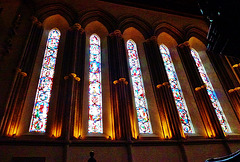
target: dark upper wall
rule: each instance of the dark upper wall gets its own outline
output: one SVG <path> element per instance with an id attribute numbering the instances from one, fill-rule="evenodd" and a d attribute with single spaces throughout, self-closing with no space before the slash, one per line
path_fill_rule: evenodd
<path id="1" fill-rule="evenodd" d="M 0 71 L 0 119 L 3 112 L 5 104 L 6 104 L 9 93 L 11 90 L 11 84 L 14 79 L 14 75 L 16 72 L 18 63 L 24 48 L 31 26 L 31 14 L 32 16 L 31 8 L 25 5 L 22 5 L 19 0 L 12 0 L 8 1 L 1 1 L 0 8 L 2 8 L 2 12 L 0 14 Z"/>
<path id="2" fill-rule="evenodd" d="M 102 22 L 105 26 L 110 26 L 106 24 L 111 24 L 111 27 L 118 28 L 121 20 L 128 17 L 134 18 L 139 20 L 146 24 L 144 26 L 149 26 L 153 28 L 155 27 L 157 23 L 166 22 L 174 26 L 180 30 L 182 30 L 189 25 L 193 25 L 198 28 L 202 29 L 203 31 L 207 32 L 209 26 L 205 22 L 201 17 L 197 18 L 192 18 L 189 16 L 181 16 L 178 14 L 172 14 L 150 10 L 142 9 L 140 8 L 117 4 L 106 2 L 95 0 L 91 1 L 81 0 L 74 0 L 70 2 L 66 0 L 62 0 L 57 4 L 53 1 L 36 1 L 35 0 L 36 12 L 38 14 L 45 10 L 49 10 L 45 15 L 49 14 L 53 14 L 55 11 L 52 10 L 57 10 L 62 13 L 65 18 L 70 15 L 72 16 L 71 21 L 80 22 L 81 25 L 84 26 L 81 22 L 84 18 L 88 17 L 100 19 L 97 21 L 105 21 L 105 24 Z M 118 20 L 118 23 L 115 21 Z M 77 20 L 76 18 L 77 15 Z"/>
<path id="3" fill-rule="evenodd" d="M 151 2 L 143 0 L 120 0 L 122 1 L 116 0 L 101 0 L 104 1 L 111 2 L 115 3 L 122 4 L 130 6 L 135 6 L 141 8 L 154 10 L 159 11 L 164 11 L 170 13 L 186 14 L 194 16 L 198 16 L 201 15 L 200 10 L 198 6 L 198 2 L 195 0 L 161 0 L 161 2 L 160 2 L 157 0 L 151 0 Z"/>

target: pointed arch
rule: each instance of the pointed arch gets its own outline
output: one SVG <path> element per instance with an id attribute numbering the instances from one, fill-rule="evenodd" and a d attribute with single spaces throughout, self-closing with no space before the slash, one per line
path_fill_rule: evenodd
<path id="1" fill-rule="evenodd" d="M 132 15 L 130 16 L 124 16 L 120 18 L 119 17 L 119 22 L 120 22 L 118 26 L 118 30 L 119 28 L 122 32 L 123 34 L 123 31 L 130 27 L 134 27 L 135 28 L 139 31 L 141 32 L 145 39 L 146 39 L 150 38 L 153 34 L 153 31 L 151 25 L 147 22 L 140 18 L 136 16 L 132 16 Z"/>
<path id="2" fill-rule="evenodd" d="M 195 38 L 199 39 L 206 47 L 208 42 L 207 39 L 207 32 L 206 32 L 203 30 L 194 26 L 190 25 L 184 28 L 185 33 L 185 37 L 187 41 L 188 40 L 192 37 L 197 37 Z"/>
<path id="3" fill-rule="evenodd" d="M 142 77 L 142 74 L 139 60 L 136 43 L 131 39 L 129 39 L 126 44 L 127 49 L 128 53 L 128 57 L 132 82 L 132 84 L 134 92 L 135 106 L 137 111 L 137 115 L 139 130 L 140 133 L 152 133 L 152 129 L 150 121 L 150 117 L 149 115 L 147 102 L 144 85 Z"/>
<path id="4" fill-rule="evenodd" d="M 80 19 L 78 21 L 82 26 L 84 28 L 90 23 L 94 21 L 98 21 L 104 25 L 107 29 L 109 33 L 113 32 L 116 29 L 117 23 L 116 19 L 110 14 L 105 11 L 99 10 L 86 10 L 88 11 L 83 11 L 80 15 Z"/>
<path id="5" fill-rule="evenodd" d="M 153 26 L 155 26 L 154 31 L 154 35 L 157 36 L 163 32 L 165 32 L 169 34 L 169 35 L 175 39 L 178 44 L 182 43 L 184 40 L 184 38 L 183 31 L 180 30 L 174 26 L 166 22 L 162 22 L 160 23 Z"/>
<path id="6" fill-rule="evenodd" d="M 57 28 L 54 28 L 50 30 L 48 37 L 44 56 L 42 64 L 41 72 L 40 74 L 38 86 L 36 94 L 34 106 L 31 121 L 29 131 L 32 132 L 44 132 L 46 131 L 47 121 L 47 117 L 49 108 L 49 104 L 51 96 L 51 93 L 55 68 L 56 61 L 58 49 L 58 45 L 60 40 L 61 33 L 60 32 Z"/>
<path id="7" fill-rule="evenodd" d="M 75 9 L 71 7 L 67 4 L 63 3 L 52 3 L 47 5 L 39 7 L 36 12 L 36 17 L 38 17 L 39 21 L 43 22 L 44 20 L 53 15 L 54 15 L 58 14 L 65 18 L 70 25 L 70 26 L 74 24 L 77 20 L 78 15 Z"/>
<path id="8" fill-rule="evenodd" d="M 178 78 L 171 58 L 170 53 L 167 47 L 163 44 L 162 44 L 158 47 L 160 48 L 160 52 L 162 56 L 164 64 L 169 81 L 173 94 L 176 105 L 182 125 L 185 134 L 186 133 L 195 133 L 191 120 L 186 103 L 184 98 L 180 84 L 178 80 Z"/>

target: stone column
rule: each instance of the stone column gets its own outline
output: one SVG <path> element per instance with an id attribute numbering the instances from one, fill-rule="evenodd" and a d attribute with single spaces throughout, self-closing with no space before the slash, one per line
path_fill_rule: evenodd
<path id="1" fill-rule="evenodd" d="M 68 140 L 72 138 L 77 138 L 81 136 L 81 126 L 82 114 L 83 82 L 79 79 L 84 80 L 84 72 L 85 50 L 85 33 L 80 24 L 75 24 L 72 28 L 67 31 L 66 40 L 63 59 L 61 79 L 59 95 L 58 100 L 58 105 L 55 118 L 56 119 L 54 124 L 53 131 L 53 135 L 56 135 L 58 138 L 61 134 L 61 137 Z"/>
<path id="2" fill-rule="evenodd" d="M 199 112 L 202 118 L 202 120 L 206 130 L 206 133 L 209 138 L 220 137 L 224 138 L 224 134 L 219 121 L 215 112 L 214 107 L 213 107 L 207 92 L 206 86 L 203 82 L 199 73 L 198 69 L 192 56 L 188 41 L 179 45 L 178 46 L 178 51 L 189 81 L 198 107 Z"/>
<path id="3" fill-rule="evenodd" d="M 175 139 L 179 138 L 184 137 L 184 133 L 181 124 L 180 120 L 176 106 L 171 88 L 169 84 L 167 73 L 166 73 L 163 60 L 157 42 L 156 37 L 153 37 L 144 42 L 144 46 L 147 60 L 149 66 L 152 83 L 154 92 L 155 92 L 156 101 L 160 118 L 161 125 L 163 134 L 163 138 L 168 139 L 172 138 Z"/>
<path id="4" fill-rule="evenodd" d="M 134 121 L 135 121 L 130 86 L 128 83 L 129 77 L 128 71 L 126 54 L 124 42 L 121 32 L 118 30 L 116 30 L 108 36 L 108 41 L 109 61 L 110 79 L 111 97 L 113 117 L 115 139 L 124 139 L 131 140 L 131 139 L 135 133 Z"/>
<path id="5" fill-rule="evenodd" d="M 239 80 L 236 74 L 236 68 L 238 68 L 238 64 L 235 64 L 232 66 L 230 61 L 226 56 L 208 51 L 207 53 L 218 75 L 224 89 L 227 95 L 230 100 L 232 106 L 239 121 L 240 121 L 240 108 L 239 110 L 240 104 L 240 82 L 237 80 Z"/>
<path id="6" fill-rule="evenodd" d="M 240 83 L 240 59 L 235 57 L 229 57 L 231 56 L 225 58 L 227 59 L 227 60 L 232 67 L 233 70 L 238 82 Z"/>
<path id="7" fill-rule="evenodd" d="M 23 105 L 25 100 L 28 88 L 32 73 L 36 58 L 39 46 L 42 36 L 43 28 L 41 22 L 38 21 L 36 17 L 32 17 L 32 25 L 30 31 L 25 48 L 21 57 L 18 65 L 10 94 L 6 105 L 4 114 L 1 122 L 0 129 L 0 134 L 4 136 L 10 136 L 16 134 L 21 117 L 23 109 Z"/>

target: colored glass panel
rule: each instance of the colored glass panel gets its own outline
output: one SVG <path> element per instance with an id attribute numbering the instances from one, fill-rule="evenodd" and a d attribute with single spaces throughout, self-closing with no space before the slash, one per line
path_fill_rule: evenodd
<path id="1" fill-rule="evenodd" d="M 101 70 L 101 54 L 100 39 L 98 35 L 94 34 L 90 36 L 90 41 L 89 70 L 89 113 L 88 128 L 88 132 L 91 133 L 103 133 L 102 120 L 102 99 Z"/>
<path id="2" fill-rule="evenodd" d="M 57 56 L 58 46 L 60 38 L 60 32 L 58 29 L 54 28 L 49 33 L 48 37 L 44 56 L 42 64 L 41 72 L 40 74 L 38 86 L 35 99 L 31 122 L 29 130 L 31 132 L 46 132 L 47 116 L 49 108 L 49 104 L 50 100 L 52 87 L 56 61 Z"/>
<path id="3" fill-rule="evenodd" d="M 175 101 L 177 108 L 184 132 L 185 133 L 194 133 L 194 129 L 193 128 L 190 117 L 185 101 L 177 75 L 171 58 L 170 53 L 168 49 L 164 44 L 160 45 L 160 50 L 164 63 L 164 64 L 167 74 L 169 80 L 170 86 L 172 90 Z"/>
<path id="4" fill-rule="evenodd" d="M 195 49 L 191 49 L 191 53 L 195 61 L 196 65 L 198 68 L 198 70 L 203 81 L 206 86 L 207 92 L 209 96 L 216 113 L 221 125 L 224 132 L 229 133 L 231 132 L 231 130 L 224 114 L 221 106 L 219 102 L 215 92 L 207 74 L 199 56 L 196 50 Z"/>
<path id="5" fill-rule="evenodd" d="M 145 92 L 140 65 L 137 49 L 136 44 L 133 40 L 128 40 L 127 43 L 127 47 L 129 59 L 129 63 L 132 81 L 134 93 L 135 103 L 136 108 L 137 112 L 138 123 L 139 127 L 139 132 L 142 133 L 152 133 L 152 130 L 149 115 L 148 110 L 146 97 Z"/>

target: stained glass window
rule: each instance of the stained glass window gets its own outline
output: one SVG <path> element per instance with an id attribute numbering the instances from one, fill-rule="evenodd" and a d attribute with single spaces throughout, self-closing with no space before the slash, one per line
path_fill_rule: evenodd
<path id="1" fill-rule="evenodd" d="M 40 74 L 38 86 L 35 99 L 31 122 L 29 130 L 31 132 L 46 132 L 47 116 L 49 108 L 49 104 L 50 100 L 53 81 L 54 74 L 57 55 L 59 41 L 60 39 L 60 32 L 58 29 L 54 28 L 55 29 L 50 30 L 48 37 L 44 56 L 42 64 L 41 72 Z"/>
<path id="2" fill-rule="evenodd" d="M 216 113 L 221 125 L 224 132 L 229 133 L 231 132 L 231 130 L 228 123 L 226 118 L 224 114 L 221 106 L 216 95 L 216 94 L 210 81 L 204 67 L 198 54 L 196 50 L 195 49 L 191 49 L 191 53 L 195 61 L 196 65 L 198 68 L 198 70 L 203 81 L 206 86 L 207 92 L 209 96 Z"/>
<path id="3" fill-rule="evenodd" d="M 89 113 L 88 128 L 88 132 L 91 133 L 103 133 L 102 120 L 102 99 L 101 70 L 101 54 L 100 39 L 98 35 L 94 34 L 90 36 L 90 46 L 89 65 Z"/>
<path id="4" fill-rule="evenodd" d="M 168 49 L 165 45 L 161 44 L 160 46 L 160 50 L 164 63 L 164 64 L 167 74 L 169 80 L 170 86 L 172 90 L 175 101 L 177 108 L 184 132 L 185 133 L 194 133 L 193 125 L 192 125 L 189 113 L 185 101 L 177 75 L 171 58 L 170 53 Z"/>
<path id="5" fill-rule="evenodd" d="M 134 92 L 135 104 L 137 112 L 138 123 L 139 127 L 139 132 L 142 133 L 152 133 L 152 130 L 149 116 L 147 102 L 145 92 L 140 65 L 137 49 L 136 44 L 133 40 L 128 40 L 127 43 L 127 47 L 129 62 L 130 69 L 133 87 Z"/>

